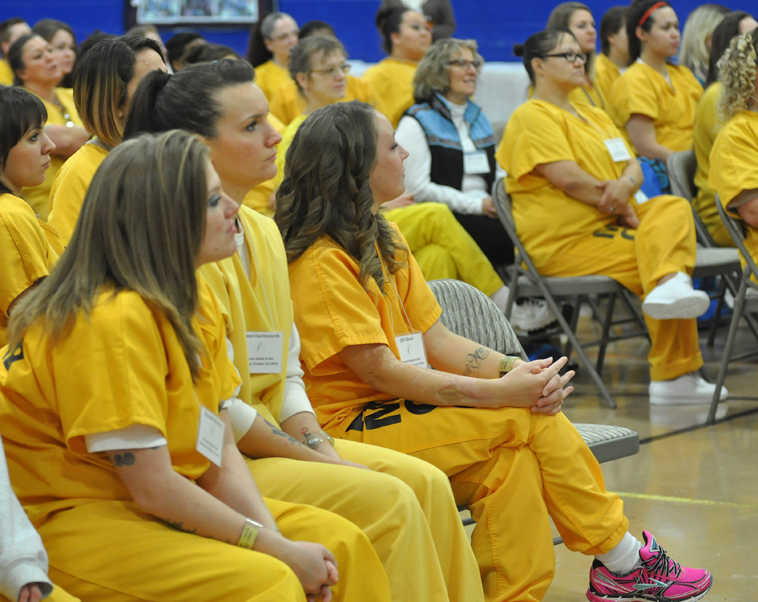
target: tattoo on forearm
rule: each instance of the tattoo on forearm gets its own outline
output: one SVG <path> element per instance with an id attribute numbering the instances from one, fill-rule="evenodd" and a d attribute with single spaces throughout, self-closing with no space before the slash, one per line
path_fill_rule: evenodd
<path id="1" fill-rule="evenodd" d="M 273 434 L 284 438 L 291 444 L 299 446 L 303 446 L 303 443 L 302 443 L 287 433 L 278 428 L 270 423 L 266 420 L 264 420 L 271 430 Z"/>
<path id="2" fill-rule="evenodd" d="M 173 522 L 169 520 L 165 519 L 161 519 L 166 525 L 177 530 L 192 534 L 196 533 L 196 530 L 187 528 L 185 528 L 182 522 L 176 521 L 178 522 Z"/>
<path id="3" fill-rule="evenodd" d="M 465 405 L 468 400 L 460 390 L 453 385 L 449 385 L 437 391 L 437 397 L 441 404 L 446 405 Z"/>
<path id="4" fill-rule="evenodd" d="M 125 452 L 123 453 L 115 453 L 110 456 L 110 459 L 114 466 L 118 467 L 131 466 L 136 463 L 136 459 L 133 453 L 129 452 Z"/>
<path id="5" fill-rule="evenodd" d="M 469 376 L 477 375 L 482 363 L 490 354 L 491 350 L 485 347 L 479 347 L 472 352 L 466 355 L 465 365 L 463 373 L 464 375 Z"/>

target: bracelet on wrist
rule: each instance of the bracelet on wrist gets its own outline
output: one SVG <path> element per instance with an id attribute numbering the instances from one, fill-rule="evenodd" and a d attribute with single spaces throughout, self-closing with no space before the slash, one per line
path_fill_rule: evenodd
<path id="1" fill-rule="evenodd" d="M 249 518 L 246 518 L 238 541 L 237 546 L 248 549 L 252 549 L 263 526 L 262 524 Z"/>

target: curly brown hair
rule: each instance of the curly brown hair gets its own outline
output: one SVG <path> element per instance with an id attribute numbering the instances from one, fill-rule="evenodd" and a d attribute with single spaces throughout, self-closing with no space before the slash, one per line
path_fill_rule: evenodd
<path id="1" fill-rule="evenodd" d="M 718 62 L 719 78 L 724 88 L 718 109 L 725 121 L 741 110 L 751 108 L 756 102 L 756 80 L 758 73 L 758 32 L 755 30 L 733 38 L 724 54 Z"/>

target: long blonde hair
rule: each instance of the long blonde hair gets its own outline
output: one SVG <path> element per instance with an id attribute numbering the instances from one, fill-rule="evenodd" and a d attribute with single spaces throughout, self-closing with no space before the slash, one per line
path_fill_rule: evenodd
<path id="1" fill-rule="evenodd" d="M 78 223 L 68 246 L 51 274 L 19 301 L 10 318 L 8 332 L 8 349 L 13 350 L 22 340 L 27 329 L 39 319 L 43 319 L 45 329 L 53 341 L 66 335 L 80 311 L 91 313 L 98 294 L 106 287 L 112 287 L 114 294 L 122 290 L 134 290 L 151 306 L 165 315 L 174 328 L 194 378 L 198 374 L 202 346 L 191 325 L 198 298 L 195 270 L 195 259 L 204 236 L 207 204 L 207 183 L 208 149 L 199 139 L 183 131 L 173 130 L 160 135 L 144 135 L 119 145 L 105 159 L 93 178 L 84 200 Z"/>
<path id="2" fill-rule="evenodd" d="M 731 41 L 728 48 L 718 62 L 719 80 L 723 85 L 723 91 L 719 105 L 719 111 L 725 121 L 739 111 L 750 108 L 756 101 L 756 80 L 758 73 L 758 29 L 735 37 Z"/>

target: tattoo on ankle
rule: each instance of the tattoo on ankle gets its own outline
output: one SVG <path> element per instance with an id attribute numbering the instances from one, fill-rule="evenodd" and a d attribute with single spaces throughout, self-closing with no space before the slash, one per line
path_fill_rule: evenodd
<path id="1" fill-rule="evenodd" d="M 479 347 L 471 353 L 467 354 L 463 374 L 469 376 L 477 375 L 482 363 L 490 354 L 491 350 L 485 347 Z"/>

